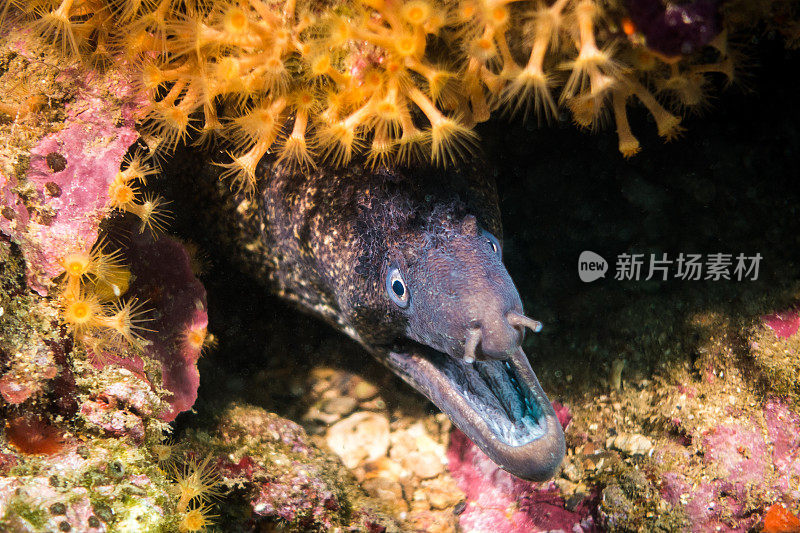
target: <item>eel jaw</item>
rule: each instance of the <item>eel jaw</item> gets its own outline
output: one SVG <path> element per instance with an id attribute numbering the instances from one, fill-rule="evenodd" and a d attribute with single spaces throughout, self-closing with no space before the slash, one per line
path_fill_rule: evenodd
<path id="1" fill-rule="evenodd" d="M 535 481 L 544 481 L 552 477 L 560 465 L 565 453 L 565 444 L 563 431 L 551 404 L 541 387 L 522 349 L 518 349 L 507 361 L 493 360 L 467 363 L 416 342 L 406 349 L 391 351 L 379 358 L 407 382 L 423 394 L 449 416 L 453 423 L 503 469 L 520 478 Z"/>

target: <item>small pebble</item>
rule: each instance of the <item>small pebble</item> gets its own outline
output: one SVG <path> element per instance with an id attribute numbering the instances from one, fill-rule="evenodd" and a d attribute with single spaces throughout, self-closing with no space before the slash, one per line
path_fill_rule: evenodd
<path id="1" fill-rule="evenodd" d="M 443 476 L 433 480 L 425 482 L 424 487 L 427 491 L 428 500 L 433 509 L 442 510 L 453 507 L 464 500 L 465 495 L 459 488 L 456 483 L 451 477 Z"/>
<path id="2" fill-rule="evenodd" d="M 329 428 L 326 437 L 326 442 L 331 449 L 343 462 L 349 468 L 354 468 L 364 461 L 373 460 L 386 455 L 389 447 L 389 421 L 385 416 L 370 412 L 358 412 L 338 422 Z"/>
<path id="3" fill-rule="evenodd" d="M 454 507 L 453 512 L 454 515 L 459 515 L 463 513 L 466 510 L 467 504 L 466 500 L 462 500 Z"/>
<path id="4" fill-rule="evenodd" d="M 414 474 L 423 479 L 427 479 L 435 477 L 444 471 L 444 466 L 441 460 L 433 452 L 412 452 L 403 461 L 404 466 L 413 472 Z"/>
<path id="5" fill-rule="evenodd" d="M 571 462 L 565 462 L 562 471 L 562 476 L 572 482 L 577 483 L 582 477 L 580 470 Z"/>
<path id="6" fill-rule="evenodd" d="M 364 401 L 369 400 L 376 396 L 378 392 L 378 388 L 370 383 L 365 381 L 361 381 L 354 387 L 353 393 L 359 401 Z"/>
<path id="7" fill-rule="evenodd" d="M 322 410 L 326 413 L 333 414 L 341 416 L 345 416 L 353 412 L 357 405 L 357 399 L 347 396 L 341 396 L 332 398 L 325 401 L 322 406 Z"/>
<path id="8" fill-rule="evenodd" d="M 382 478 L 375 478 L 364 481 L 362 485 L 364 489 L 369 494 L 388 506 L 394 513 L 404 512 L 408 510 L 408 506 L 403 497 L 403 491 L 401 485 L 397 482 Z"/>
<path id="9" fill-rule="evenodd" d="M 640 434 L 621 434 L 607 439 L 606 444 L 607 448 L 614 449 L 619 451 L 627 455 L 648 454 L 653 448 L 653 442 L 647 437 Z"/>

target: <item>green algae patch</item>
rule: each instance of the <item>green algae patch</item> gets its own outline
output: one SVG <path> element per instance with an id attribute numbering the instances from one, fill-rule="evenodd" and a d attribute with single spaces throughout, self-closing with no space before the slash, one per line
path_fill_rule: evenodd
<path id="1" fill-rule="evenodd" d="M 17 496 L 8 503 L 5 514 L 0 521 L 0 525 L 7 527 L 11 530 L 16 530 L 19 526 L 28 527 L 33 530 L 43 530 L 48 522 L 49 514 L 45 509 L 27 500 L 21 496 Z"/>

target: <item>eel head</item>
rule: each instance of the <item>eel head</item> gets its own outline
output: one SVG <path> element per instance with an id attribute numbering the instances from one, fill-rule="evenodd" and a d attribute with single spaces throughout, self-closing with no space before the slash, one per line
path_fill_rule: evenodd
<path id="1" fill-rule="evenodd" d="M 384 291 L 404 327 L 403 335 L 380 357 L 388 366 L 445 412 L 460 429 L 502 468 L 521 478 L 539 481 L 551 478 L 563 459 L 565 448 L 562 428 L 521 347 L 526 328 L 538 332 L 542 324 L 523 315 L 521 299 L 502 261 L 500 241 L 479 226 L 473 217 L 467 216 L 459 227 L 427 240 L 428 244 L 412 254 L 393 253 L 386 260 Z"/>

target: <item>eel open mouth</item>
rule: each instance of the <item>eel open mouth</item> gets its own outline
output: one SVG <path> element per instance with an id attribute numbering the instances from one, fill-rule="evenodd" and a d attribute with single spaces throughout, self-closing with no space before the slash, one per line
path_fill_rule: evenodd
<path id="1" fill-rule="evenodd" d="M 565 451 L 563 430 L 549 401 L 530 366 L 524 351 L 520 348 L 506 360 L 492 360 L 465 362 L 411 340 L 389 352 L 384 362 L 406 381 L 421 392 L 450 417 L 453 423 L 502 468 L 521 478 L 537 481 L 541 481 L 551 478 L 562 461 Z"/>

